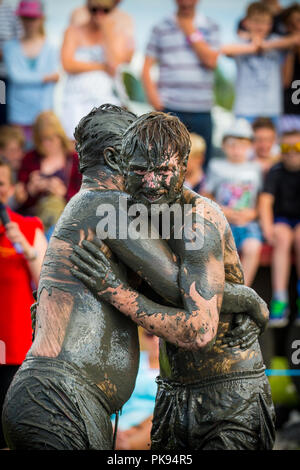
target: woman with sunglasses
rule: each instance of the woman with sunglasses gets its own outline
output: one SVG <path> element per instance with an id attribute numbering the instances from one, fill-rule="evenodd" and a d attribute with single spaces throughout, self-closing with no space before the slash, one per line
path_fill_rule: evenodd
<path id="1" fill-rule="evenodd" d="M 116 6 L 120 0 L 87 0 L 86 6 L 89 14 L 87 23 L 72 24 L 66 31 L 61 53 L 62 63 L 67 75 L 63 98 L 61 119 L 69 138 L 73 139 L 74 130 L 80 119 L 94 107 L 106 103 L 119 104 L 119 100 L 114 92 L 114 77 L 118 66 L 123 63 L 130 62 L 133 52 L 132 27 L 129 35 L 128 30 L 128 15 L 119 12 Z M 124 14 L 127 21 L 120 23 L 120 13 L 122 19 Z"/>

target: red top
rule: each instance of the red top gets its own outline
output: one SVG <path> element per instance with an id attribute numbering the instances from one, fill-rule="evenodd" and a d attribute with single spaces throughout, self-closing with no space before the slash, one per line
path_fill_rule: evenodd
<path id="1" fill-rule="evenodd" d="M 56 176 L 62 179 L 67 188 L 67 192 L 65 198 L 67 202 L 79 191 L 81 184 L 81 176 L 79 168 L 78 156 L 76 152 L 67 154 L 67 159 L 65 167 L 61 170 L 52 175 L 47 176 Z M 28 182 L 30 174 L 34 171 L 40 170 L 42 156 L 35 149 L 26 154 L 21 164 L 18 176 L 18 181 L 23 182 L 26 186 Z M 19 210 L 22 212 L 31 213 L 26 210 L 35 205 L 41 197 L 45 195 L 43 192 L 33 197 L 29 197 Z"/>
<path id="2" fill-rule="evenodd" d="M 0 364 L 11 364 L 18 365 L 22 363 L 28 350 L 31 346 L 32 340 L 32 332 L 30 308 L 34 301 L 32 293 L 31 276 L 27 262 L 22 254 L 18 254 L 10 241 L 5 234 L 5 228 L 1 223 L 0 228 Z M 21 231 L 31 245 L 33 245 L 36 231 L 39 227 L 43 232 L 43 226 L 40 220 L 35 217 L 24 217 L 6 208 L 11 221 L 18 223 Z"/>

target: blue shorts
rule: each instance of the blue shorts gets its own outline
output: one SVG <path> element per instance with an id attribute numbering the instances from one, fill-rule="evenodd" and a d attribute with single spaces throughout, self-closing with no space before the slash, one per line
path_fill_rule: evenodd
<path id="1" fill-rule="evenodd" d="M 252 222 L 244 226 L 242 226 L 230 225 L 233 235 L 237 249 L 237 251 L 241 249 L 244 242 L 249 239 L 255 239 L 261 242 L 262 242 L 263 238 L 262 237 L 262 233 L 259 224 L 256 222 Z"/>
<path id="2" fill-rule="evenodd" d="M 299 224 L 300 224 L 300 218 L 291 218 L 279 216 L 274 218 L 274 223 L 283 223 L 289 226 L 293 229 Z"/>

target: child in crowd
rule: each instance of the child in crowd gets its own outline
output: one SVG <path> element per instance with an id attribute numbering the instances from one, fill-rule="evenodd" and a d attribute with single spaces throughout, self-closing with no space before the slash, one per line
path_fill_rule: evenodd
<path id="1" fill-rule="evenodd" d="M 252 132 L 251 127 L 245 120 L 238 120 L 224 136 L 223 141 L 223 149 L 227 159 L 216 158 L 212 160 L 209 166 L 204 191 L 207 196 L 215 199 L 222 208 L 230 224 L 237 247 L 240 253 L 245 277 L 245 284 L 250 286 L 254 279 L 259 264 L 262 240 L 261 232 L 257 220 L 257 199 L 261 188 L 262 180 L 261 169 L 257 162 L 249 161 L 249 155 L 252 145 Z"/>
<path id="2" fill-rule="evenodd" d="M 205 157 L 206 147 L 205 141 L 202 137 L 195 133 L 190 133 L 191 143 L 191 149 L 190 154 L 188 160 L 187 168 L 185 180 L 185 185 L 196 192 L 200 194 L 204 184 L 205 177 L 202 165 L 203 165 Z"/>
<path id="3" fill-rule="evenodd" d="M 270 169 L 280 158 L 279 153 L 279 149 L 277 150 L 277 135 L 275 126 L 270 118 L 258 118 L 252 125 L 254 137 L 253 142 L 253 160 L 257 162 L 261 167 L 264 176 Z"/>
<path id="4" fill-rule="evenodd" d="M 285 326 L 288 322 L 289 309 L 288 284 L 291 265 L 291 251 L 294 246 L 296 261 L 296 266 L 298 278 L 297 288 L 298 294 L 298 314 L 296 322 L 300 326 L 300 131 L 292 131 L 284 134 L 281 142 L 282 161 L 274 166 L 267 175 L 263 191 L 260 197 L 259 210 L 262 228 L 266 240 L 273 246 L 272 267 L 272 278 L 273 296 L 270 308 L 270 326 Z"/>
<path id="5" fill-rule="evenodd" d="M 11 126 L 5 126 L 0 126 L 0 154 L 10 165 L 14 172 L 18 171 L 20 167 L 22 159 L 23 159 L 25 150 L 25 136 L 23 132 L 20 128 Z"/>
<path id="6" fill-rule="evenodd" d="M 5 125 L 0 127 L 0 156 L 9 164 L 13 174 L 13 178 L 15 181 L 15 190 L 12 196 L 8 200 L 8 206 L 15 211 L 26 198 L 26 193 L 24 185 L 20 182 L 16 182 L 17 178 L 17 174 L 20 168 L 25 152 L 25 142 L 26 142 L 24 133 L 21 128 L 18 127 Z"/>
<path id="7" fill-rule="evenodd" d="M 242 40 L 241 44 L 223 46 L 222 52 L 231 57 L 235 57 L 237 67 L 236 96 L 234 112 L 237 117 L 242 117 L 246 119 L 251 123 L 259 116 L 263 116 L 271 118 L 276 125 L 282 112 L 282 67 L 285 57 L 284 52 L 280 49 L 287 49 L 300 42 L 299 35 L 293 35 L 279 39 L 271 33 L 273 22 L 273 18 L 271 10 L 264 4 L 260 2 L 254 2 L 248 8 L 246 18 L 244 22 L 249 33 L 249 39 Z M 247 53 L 243 52 L 245 44 L 254 50 Z"/>

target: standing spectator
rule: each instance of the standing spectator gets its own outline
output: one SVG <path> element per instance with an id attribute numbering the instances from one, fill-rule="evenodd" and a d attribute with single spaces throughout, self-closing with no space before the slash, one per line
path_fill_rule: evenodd
<path id="1" fill-rule="evenodd" d="M 78 169 L 78 155 L 71 150 L 71 145 L 57 116 L 53 112 L 49 111 L 41 114 L 37 119 L 33 128 L 33 135 L 35 148 L 25 156 L 20 169 L 18 179 L 24 184 L 27 195 L 26 200 L 19 209 L 22 213 L 26 213 L 32 215 L 39 215 L 45 225 L 46 230 L 57 221 L 66 203 L 73 196 L 78 192 L 81 182 L 81 176 Z"/>
<path id="2" fill-rule="evenodd" d="M 32 132 L 32 125 L 38 114 L 44 110 L 48 110 L 53 108 L 53 98 L 54 84 L 58 79 L 58 65 L 57 54 L 51 45 L 47 42 L 44 31 L 44 19 L 42 7 L 39 1 L 20 1 L 16 14 L 21 18 L 24 30 L 24 34 L 21 40 L 15 39 L 5 42 L 3 49 L 3 55 L 8 77 L 10 84 L 7 102 L 8 106 L 8 123 L 23 127 L 27 140 L 31 142 Z"/>
<path id="3" fill-rule="evenodd" d="M 234 109 L 235 115 L 246 119 L 252 124 L 256 118 L 261 116 L 271 118 L 276 126 L 278 125 L 278 119 L 282 112 L 282 65 L 284 61 L 284 52 L 280 49 L 285 49 L 290 47 L 299 42 L 299 36 L 292 36 L 285 38 L 277 39 L 275 35 L 271 35 L 272 21 L 272 14 L 268 8 L 263 3 L 255 2 L 248 7 L 247 13 L 245 21 L 250 35 L 250 39 L 243 42 L 253 47 L 253 51 L 247 54 L 241 55 L 240 51 L 241 45 L 225 46 L 222 49 L 223 53 L 235 58 L 237 66 L 236 97 Z"/>
<path id="4" fill-rule="evenodd" d="M 204 166 L 205 168 L 211 156 L 212 136 L 212 124 L 211 111 L 213 104 L 214 69 L 217 65 L 219 41 L 219 28 L 212 20 L 201 14 L 196 14 L 196 6 L 199 0 L 176 0 L 177 8 L 176 15 L 163 20 L 153 28 L 147 48 L 142 78 L 149 102 L 158 111 L 170 112 L 178 116 L 187 127 L 189 131 L 199 134 L 205 139 L 207 148 Z M 156 85 L 151 76 L 151 69 L 157 62 L 159 67 L 159 81 Z"/>
<path id="5" fill-rule="evenodd" d="M 258 118 L 252 125 L 254 137 L 253 142 L 253 160 L 257 162 L 260 166 L 264 175 L 269 171 L 271 167 L 275 164 L 280 157 L 279 154 L 277 156 L 275 152 L 277 141 L 277 136 L 276 129 L 271 119 L 267 118 Z"/>
<path id="6" fill-rule="evenodd" d="M 89 12 L 89 21 L 83 24 L 71 25 L 66 31 L 61 53 L 63 66 L 68 75 L 66 81 L 63 97 L 62 114 L 62 122 L 69 138 L 74 139 L 73 134 L 76 126 L 82 117 L 88 113 L 93 107 L 106 103 L 119 104 L 119 100 L 114 91 L 114 84 L 113 79 L 119 66 L 124 63 L 130 62 L 134 51 L 133 30 L 132 23 L 129 17 L 115 8 L 119 1 L 115 0 L 87 0 L 87 8 Z M 124 22 L 130 25 L 129 28 L 123 27 Z"/>
<path id="7" fill-rule="evenodd" d="M 234 125 L 223 137 L 223 149 L 227 159 L 213 158 L 208 169 L 204 191 L 207 196 L 215 199 L 222 208 L 230 224 L 237 248 L 241 256 L 245 279 L 245 285 L 251 286 L 259 265 L 262 240 L 262 235 L 257 220 L 257 202 L 262 183 L 262 179 L 260 167 L 256 162 L 249 161 L 248 156 L 251 149 L 252 131 L 246 120 L 239 120 Z"/>
<path id="8" fill-rule="evenodd" d="M 284 67 L 283 73 L 284 91 L 284 116 L 281 117 L 280 122 L 280 127 L 279 129 L 281 133 L 296 129 L 300 130 L 300 106 L 293 97 L 296 91 L 292 84 L 297 81 L 297 87 L 299 90 L 300 68 L 300 44 L 299 44 L 289 51 Z M 285 15 L 285 20 L 289 33 L 300 33 L 300 5 L 296 3 L 286 10 Z"/>
<path id="9" fill-rule="evenodd" d="M 8 86 L 7 77 L 5 67 L 3 60 L 3 46 L 4 42 L 16 38 L 20 38 L 22 34 L 22 25 L 18 18 L 14 13 L 11 7 L 5 4 L 0 0 L 0 81 L 4 83 L 6 90 L 6 95 Z M 7 120 L 7 108 L 6 104 L 0 103 L 0 125 L 6 124 Z M 0 91 L 2 99 L 3 90 Z"/>
<path id="10" fill-rule="evenodd" d="M 0 296 L 1 300 L 0 319 L 0 341 L 1 351 L 0 374 L 0 417 L 6 392 L 13 377 L 19 366 L 23 361 L 32 341 L 32 333 L 30 307 L 34 301 L 32 293 L 32 282 L 37 286 L 43 259 L 47 245 L 43 230 L 42 224 L 38 218 L 24 217 L 6 208 L 11 221 L 4 226 L 0 220 Z M 12 178 L 12 171 L 9 164 L 0 159 L 0 202 L 6 206 L 9 197 L 13 194 L 14 188 Z M 0 448 L 6 447 L 2 432 L 2 428 L 0 424 Z"/>
<path id="11" fill-rule="evenodd" d="M 288 286 L 291 264 L 291 251 L 293 246 L 295 250 L 298 280 L 297 286 L 298 296 L 298 316 L 296 322 L 300 326 L 300 131 L 292 131 L 283 135 L 281 145 L 282 161 L 274 166 L 267 175 L 263 191 L 260 197 L 259 212 L 264 235 L 269 244 L 273 246 L 272 265 L 272 280 L 273 296 L 270 308 L 270 325 L 277 327 L 285 326 L 288 322 L 289 309 Z"/>
<path id="12" fill-rule="evenodd" d="M 190 133 L 191 143 L 191 148 L 190 153 L 188 158 L 187 169 L 185 177 L 185 185 L 199 194 L 200 194 L 205 182 L 205 175 L 203 169 L 203 165 L 205 157 L 206 145 L 205 140 L 200 136 L 194 133 Z"/>

